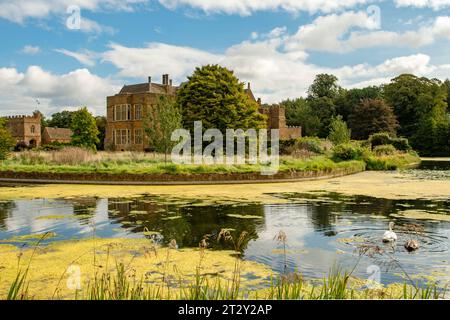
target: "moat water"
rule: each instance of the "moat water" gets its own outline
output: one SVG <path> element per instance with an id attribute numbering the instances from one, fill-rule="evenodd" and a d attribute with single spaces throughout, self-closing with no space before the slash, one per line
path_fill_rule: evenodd
<path id="1" fill-rule="evenodd" d="M 19 236 L 52 232 L 56 235 L 45 242 L 92 237 L 121 238 L 145 238 L 164 245 L 175 239 L 180 247 L 197 247 L 204 236 L 208 234 L 209 246 L 213 250 L 233 249 L 231 246 L 214 240 L 222 229 L 230 229 L 232 234 L 237 237 L 244 231 L 248 233 L 242 249 L 243 258 L 265 264 L 280 273 L 295 271 L 301 272 L 308 278 L 323 278 L 333 266 L 339 265 L 346 270 L 355 269 L 354 275 L 366 278 L 374 271 L 373 266 L 379 269 L 381 282 L 385 284 L 407 280 L 422 283 L 433 280 L 444 286 L 450 279 L 450 221 L 436 219 L 418 220 L 401 217 L 401 213 L 411 210 L 428 214 L 450 215 L 450 199 L 430 200 L 421 199 L 395 200 L 361 196 L 349 196 L 322 191 L 306 194 L 271 194 L 275 198 L 288 199 L 288 204 L 217 204 L 185 199 L 166 199 L 149 195 L 132 198 L 97 198 L 20 200 L 0 202 L 0 241 L 21 246 L 32 245 Z M 395 230 L 399 238 L 395 244 L 383 244 L 381 240 L 390 220 L 395 222 Z M 412 238 L 420 243 L 420 249 L 411 253 L 405 250 L 404 243 Z M 275 238 L 281 230 L 287 235 L 285 244 L 277 242 Z M 448 168 L 426 166 L 426 170 L 445 172 Z M 378 254 L 362 253 L 364 248 L 377 248 Z"/>

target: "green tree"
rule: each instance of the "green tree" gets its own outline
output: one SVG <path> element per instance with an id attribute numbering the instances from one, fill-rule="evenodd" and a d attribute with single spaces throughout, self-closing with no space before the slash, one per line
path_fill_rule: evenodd
<path id="1" fill-rule="evenodd" d="M 342 116 L 344 121 L 348 121 L 349 116 L 353 112 L 354 108 L 360 104 L 363 100 L 368 99 L 383 99 L 383 93 L 381 87 L 374 86 L 370 86 L 371 87 L 349 89 L 349 90 L 344 89 L 340 90 L 338 95 L 335 100 L 336 108 L 336 113 Z"/>
<path id="2" fill-rule="evenodd" d="M 234 75 L 232 71 L 218 65 L 207 65 L 196 69 L 193 74 L 189 77 L 187 82 L 183 83 L 177 93 L 177 104 L 182 113 L 184 126 L 191 130 L 195 121 L 202 121 L 204 130 L 211 128 L 216 128 L 223 132 L 227 129 L 247 129 L 251 128 L 258 129 L 266 127 L 266 117 L 258 112 L 258 104 L 250 99 L 244 90 L 244 85 Z"/>
<path id="3" fill-rule="evenodd" d="M 446 86 L 436 79 L 428 79 L 424 77 L 420 78 L 409 74 L 405 74 L 391 80 L 391 83 L 385 86 L 384 90 L 386 99 L 390 105 L 392 105 L 400 125 L 399 134 L 409 138 L 413 148 L 419 151 L 423 155 L 441 155 L 449 147 L 442 141 L 446 141 L 445 127 L 448 127 L 448 123 L 447 110 L 448 106 L 447 99 L 448 92 Z"/>
<path id="4" fill-rule="evenodd" d="M 47 126 L 52 127 L 66 128 L 70 128 L 71 126 L 72 117 L 74 113 L 73 111 L 71 111 L 65 110 L 60 112 L 54 113 L 51 117 L 51 119 L 47 120 Z"/>
<path id="5" fill-rule="evenodd" d="M 328 74 L 318 74 L 315 79 L 313 83 L 308 90 L 308 98 L 309 100 L 321 98 L 326 97 L 331 99 L 335 99 L 339 92 L 340 88 L 338 84 L 338 79 L 336 76 Z"/>
<path id="6" fill-rule="evenodd" d="M 308 90 L 308 97 L 307 99 L 313 115 L 317 117 L 320 121 L 320 124 L 318 128 L 318 136 L 323 138 L 327 136 L 331 120 L 336 114 L 336 106 L 335 102 L 341 89 L 338 84 L 338 80 L 336 76 L 327 74 L 318 74 L 313 83 Z"/>
<path id="7" fill-rule="evenodd" d="M 354 139 L 363 140 L 368 139 L 372 134 L 382 132 L 388 133 L 392 136 L 396 136 L 396 131 L 398 127 L 398 123 L 395 115 L 392 109 L 384 100 L 378 99 L 364 99 L 353 110 L 349 117 L 348 124 L 352 131 L 352 136 Z"/>
<path id="8" fill-rule="evenodd" d="M 0 118 L 0 160 L 2 160 L 6 159 L 10 151 L 14 145 L 14 141 L 9 130 L 6 127 L 6 121 L 4 118 Z"/>
<path id="9" fill-rule="evenodd" d="M 33 116 L 35 116 L 39 115 L 41 119 L 40 123 L 41 125 L 41 134 L 43 133 L 44 129 L 47 125 L 47 123 L 46 119 L 44 115 L 41 111 L 37 110 L 36 110 L 34 111 L 33 112 Z"/>
<path id="10" fill-rule="evenodd" d="M 307 100 L 309 101 L 309 105 L 311 109 L 312 114 L 315 118 L 319 120 L 317 130 L 317 135 L 322 138 L 324 138 L 328 135 L 328 131 L 331 120 L 336 114 L 336 112 L 334 100 L 328 97 L 321 97 L 311 100 Z"/>
<path id="11" fill-rule="evenodd" d="M 448 91 L 447 92 L 447 98 L 448 112 L 450 112 L 450 80 L 448 79 L 447 78 L 444 82 L 443 87 L 444 85 L 444 90 Z"/>
<path id="12" fill-rule="evenodd" d="M 99 131 L 99 136 L 98 134 L 99 141 L 96 145 L 97 150 L 104 150 L 104 143 L 106 132 L 106 130 L 107 120 L 105 116 L 98 116 L 95 118 L 97 127 Z"/>
<path id="13" fill-rule="evenodd" d="M 302 134 L 305 136 L 315 136 L 318 134 L 318 130 L 320 126 L 320 120 L 317 115 L 313 113 L 309 104 L 307 100 L 303 98 L 300 98 L 291 100 L 290 99 L 282 101 L 280 104 L 281 106 L 285 107 L 286 113 L 286 122 L 288 126 L 302 126 Z"/>
<path id="14" fill-rule="evenodd" d="M 330 125 L 330 132 L 328 138 L 328 139 L 336 145 L 347 143 L 350 141 L 351 135 L 351 131 L 347 126 L 346 122 L 342 120 L 342 116 L 338 115 L 338 116 L 332 118 Z"/>
<path id="15" fill-rule="evenodd" d="M 71 119 L 71 124 L 70 128 L 73 132 L 72 139 L 72 143 L 73 145 L 91 149 L 96 150 L 96 145 L 100 142 L 98 137 L 99 133 L 95 119 L 85 106 L 72 114 Z"/>
<path id="16" fill-rule="evenodd" d="M 164 153 L 165 157 L 165 162 L 167 162 L 167 156 L 170 151 L 177 142 L 171 141 L 171 135 L 174 130 L 182 128 L 182 118 L 181 113 L 177 107 L 174 99 L 167 96 L 160 96 L 157 103 L 150 111 L 144 120 L 144 129 L 149 141 L 150 147 L 158 152 Z"/>

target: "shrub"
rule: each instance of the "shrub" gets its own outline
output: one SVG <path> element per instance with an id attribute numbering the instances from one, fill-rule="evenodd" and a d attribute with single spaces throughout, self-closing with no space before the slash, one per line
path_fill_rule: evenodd
<path id="1" fill-rule="evenodd" d="M 367 150 L 361 147 L 357 146 L 348 143 L 346 144 L 341 144 L 333 148 L 333 158 L 338 161 L 359 160 L 360 160 L 366 157 Z"/>
<path id="2" fill-rule="evenodd" d="M 60 150 L 64 148 L 69 146 L 71 144 L 65 143 L 57 142 L 53 142 L 51 143 L 40 146 L 42 147 L 39 148 L 45 151 L 49 151 Z"/>
<path id="3" fill-rule="evenodd" d="M 350 141 L 351 135 L 351 131 L 349 130 L 345 121 L 343 121 L 341 116 L 336 116 L 338 117 L 332 118 L 330 125 L 330 132 L 328 138 L 328 139 L 336 145 L 340 144 L 347 143 Z"/>
<path id="4" fill-rule="evenodd" d="M 286 155 L 299 155 L 302 157 L 311 156 L 317 154 L 324 154 L 325 150 L 323 144 L 324 144 L 319 138 L 313 137 L 303 137 L 303 138 L 284 140 L 280 140 L 280 153 Z"/>
<path id="5" fill-rule="evenodd" d="M 382 145 L 376 146 L 373 150 L 373 151 L 376 156 L 391 155 L 395 154 L 397 150 L 396 149 L 393 145 L 389 144 L 387 145 Z"/>
<path id="6" fill-rule="evenodd" d="M 318 154 L 323 154 L 324 150 L 322 146 L 322 143 L 320 139 L 315 137 L 304 137 L 299 139 L 298 138 L 295 146 L 299 149 L 305 150 Z"/>
<path id="7" fill-rule="evenodd" d="M 404 138 L 393 138 L 391 142 L 392 144 L 397 150 L 402 151 L 408 151 L 412 150 L 412 148 L 409 143 L 408 139 Z"/>
<path id="8" fill-rule="evenodd" d="M 374 148 L 381 145 L 386 145 L 391 144 L 391 138 L 389 134 L 385 132 L 380 132 L 382 133 L 376 133 L 374 134 L 369 137 L 369 141 L 372 147 L 373 148 Z"/>
<path id="9" fill-rule="evenodd" d="M 384 133 L 378 133 L 374 134 L 370 137 L 368 141 L 370 145 L 371 145 L 373 150 L 378 146 L 386 145 L 390 145 L 394 146 L 396 150 L 403 151 L 411 151 L 412 149 L 407 138 L 397 138 L 391 137 L 388 133 L 382 132 Z"/>
<path id="10" fill-rule="evenodd" d="M 22 141 L 18 142 L 14 147 L 13 150 L 16 152 L 27 150 L 30 150 L 31 148 L 31 147 L 27 145 L 24 141 Z"/>

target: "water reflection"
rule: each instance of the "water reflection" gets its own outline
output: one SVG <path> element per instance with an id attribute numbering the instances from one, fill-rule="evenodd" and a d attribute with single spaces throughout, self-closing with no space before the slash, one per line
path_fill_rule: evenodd
<path id="1" fill-rule="evenodd" d="M 275 235 L 282 229 L 287 235 L 287 254 L 286 259 L 288 271 L 301 270 L 306 276 L 319 277 L 325 275 L 333 264 L 338 263 L 345 267 L 352 268 L 358 259 L 356 251 L 358 244 L 355 239 L 382 246 L 380 239 L 389 221 L 395 219 L 399 227 L 412 222 L 408 219 L 389 216 L 405 209 L 450 215 L 450 200 L 431 201 L 427 200 L 391 200 L 366 197 L 351 197 L 334 193 L 318 192 L 310 194 L 273 194 L 273 196 L 290 200 L 287 204 L 268 205 L 256 204 L 233 204 L 227 205 L 175 199 L 170 200 L 151 196 L 143 196 L 135 198 L 111 199 L 82 198 L 78 199 L 41 199 L 0 202 L 0 240 L 13 239 L 18 236 L 34 233 L 55 232 L 57 236 L 47 241 L 97 236 L 102 237 L 145 237 L 166 244 L 174 238 L 180 247 L 196 247 L 205 235 L 209 235 L 209 247 L 213 249 L 233 249 L 232 244 L 217 241 L 217 235 L 223 227 L 230 230 L 235 238 L 244 231 L 249 234 L 243 245 L 244 258 L 267 264 L 277 271 L 284 271 L 284 258 L 280 245 L 274 241 Z M 424 226 L 424 235 L 414 235 L 421 243 L 421 249 L 413 254 L 406 253 L 402 245 L 411 235 L 399 230 L 399 242 L 395 248 L 395 256 L 406 270 L 412 274 L 433 273 L 448 269 L 449 252 L 450 223 L 442 221 L 423 221 L 418 223 Z M 399 270 L 386 270 L 381 281 L 387 283 L 399 280 Z M 366 276 L 366 267 L 376 262 L 368 258 L 362 260 L 357 270 L 357 275 Z"/>

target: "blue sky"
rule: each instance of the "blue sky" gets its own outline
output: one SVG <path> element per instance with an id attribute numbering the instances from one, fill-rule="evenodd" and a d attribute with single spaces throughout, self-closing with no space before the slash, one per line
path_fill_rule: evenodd
<path id="1" fill-rule="evenodd" d="M 169 73 L 176 84 L 184 81 L 196 66 L 208 63 L 219 63 L 233 69 L 241 81 L 250 81 L 255 94 L 266 102 L 275 102 L 304 95 L 316 74 L 325 72 L 335 73 L 344 87 L 358 87 L 386 82 L 400 73 L 414 73 L 418 75 L 443 79 L 450 77 L 450 0 L 254 0 L 18 0 L 14 1 L 0 0 L 0 32 L 2 47 L 0 54 L 0 114 L 28 114 L 38 107 L 47 115 L 60 110 L 86 105 L 97 114 L 105 114 L 105 96 L 115 94 L 124 83 L 144 82 L 149 75 L 159 83 L 163 73 Z M 70 30 L 67 25 L 67 18 L 73 17 L 67 8 L 79 8 L 81 23 Z"/>

